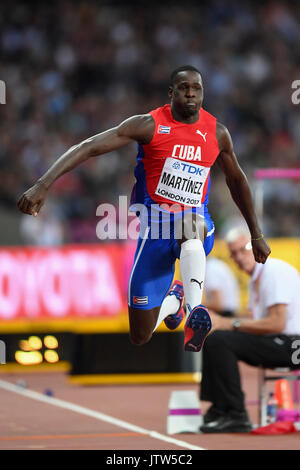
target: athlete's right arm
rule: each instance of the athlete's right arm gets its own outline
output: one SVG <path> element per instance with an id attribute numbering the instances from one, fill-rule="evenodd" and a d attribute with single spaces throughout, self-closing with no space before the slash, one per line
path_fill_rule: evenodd
<path id="1" fill-rule="evenodd" d="M 150 142 L 153 136 L 155 128 L 155 122 L 150 114 L 134 116 L 125 120 L 118 126 L 96 135 L 89 138 L 72 147 L 55 161 L 46 173 L 37 180 L 35 184 L 24 193 L 18 200 L 18 208 L 24 213 L 36 216 L 40 210 L 44 203 L 48 189 L 59 177 L 76 167 L 91 157 L 101 155 L 110 152 L 135 141 L 141 144 L 146 144 Z"/>

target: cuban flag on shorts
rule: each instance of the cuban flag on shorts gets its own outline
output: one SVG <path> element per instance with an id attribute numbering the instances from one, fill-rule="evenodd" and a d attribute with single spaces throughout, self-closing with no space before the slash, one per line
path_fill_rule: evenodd
<path id="1" fill-rule="evenodd" d="M 159 125 L 158 128 L 158 134 L 170 134 L 170 131 L 171 127 L 162 125 Z"/>
<path id="2" fill-rule="evenodd" d="M 133 296 L 133 302 L 134 304 L 143 305 L 147 305 L 148 303 L 148 296 Z"/>

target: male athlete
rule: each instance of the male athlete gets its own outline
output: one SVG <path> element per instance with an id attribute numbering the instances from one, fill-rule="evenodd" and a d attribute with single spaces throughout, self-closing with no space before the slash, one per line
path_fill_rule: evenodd
<path id="1" fill-rule="evenodd" d="M 263 237 L 254 210 L 250 189 L 245 175 L 238 164 L 228 130 L 203 108 L 203 85 L 200 72 L 192 66 L 181 66 L 172 73 L 169 93 L 170 103 L 147 114 L 130 117 L 117 126 L 83 141 L 63 154 L 37 182 L 21 196 L 17 205 L 22 212 L 37 216 L 45 200 L 47 192 L 55 180 L 89 158 L 110 152 L 136 140 L 139 148 L 135 173 L 136 179 L 132 202 L 143 204 L 149 217 L 150 209 L 155 206 L 162 217 L 168 215 L 171 221 L 171 229 L 169 238 L 155 237 L 152 233 L 154 224 L 145 221 L 144 212 L 140 214 L 142 231 L 138 243 L 129 283 L 128 297 L 130 332 L 131 341 L 138 345 L 148 342 L 157 326 L 163 321 L 171 329 L 176 329 L 184 318 L 183 301 L 185 295 L 187 310 L 184 349 L 188 351 L 199 351 L 212 326 L 208 310 L 201 304 L 205 274 L 206 257 L 213 247 L 214 235 L 214 226 L 207 210 L 207 206 L 210 183 L 210 169 L 215 161 L 224 173 L 231 195 L 247 223 L 251 234 L 253 251 L 256 261 L 264 264 L 271 251 Z M 171 287 L 176 257 L 179 258 L 182 283 L 177 281 Z M 184 229 L 179 234 L 178 225 Z M 156 222 L 161 230 L 158 216 Z"/>

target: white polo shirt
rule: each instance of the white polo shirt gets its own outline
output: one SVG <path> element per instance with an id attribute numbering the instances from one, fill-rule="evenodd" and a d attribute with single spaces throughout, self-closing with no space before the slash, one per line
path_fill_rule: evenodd
<path id="1" fill-rule="evenodd" d="M 278 304 L 287 304 L 287 316 L 285 328 L 282 333 L 292 335 L 300 334 L 300 274 L 293 266 L 279 259 L 272 258 L 268 258 L 265 264 L 261 264 L 257 263 L 254 271 L 251 277 L 249 285 L 249 308 L 252 313 L 254 319 L 259 319 L 267 316 L 269 307 Z"/>
<path id="2" fill-rule="evenodd" d="M 240 306 L 239 287 L 235 276 L 229 266 L 221 260 L 213 257 L 208 257 L 206 264 L 206 270 L 204 288 L 207 294 L 211 291 L 216 290 L 220 292 L 223 311 L 238 311 Z"/>

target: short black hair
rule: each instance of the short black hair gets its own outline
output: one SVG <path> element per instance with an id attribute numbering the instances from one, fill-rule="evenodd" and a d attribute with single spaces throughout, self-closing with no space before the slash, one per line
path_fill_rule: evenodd
<path id="1" fill-rule="evenodd" d="M 188 71 L 192 71 L 198 73 L 201 77 L 201 74 L 199 70 L 195 67 L 191 65 L 184 65 L 177 68 L 171 73 L 170 78 L 170 85 L 173 86 L 174 82 L 176 77 L 179 72 Z"/>

